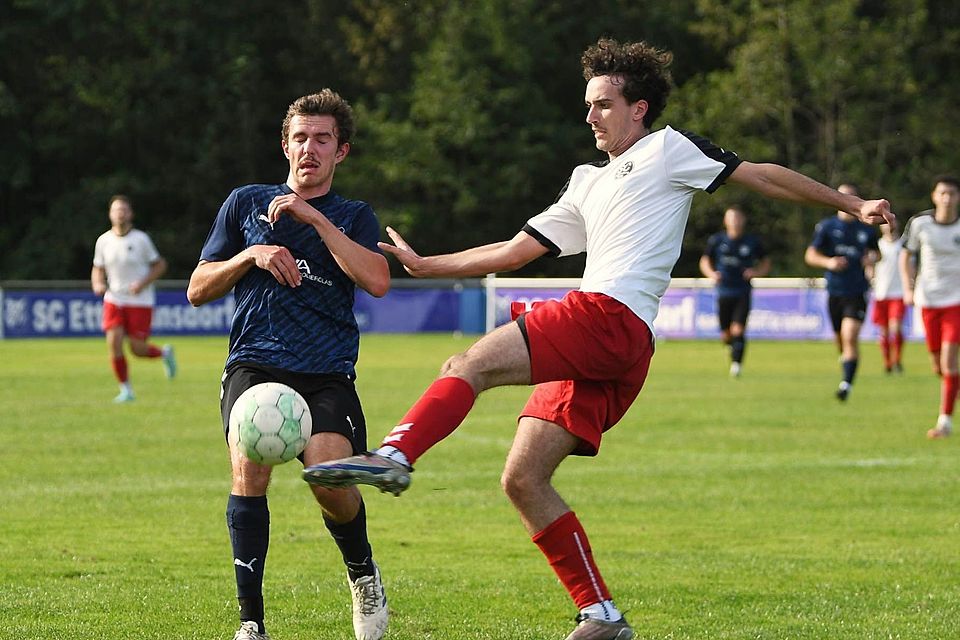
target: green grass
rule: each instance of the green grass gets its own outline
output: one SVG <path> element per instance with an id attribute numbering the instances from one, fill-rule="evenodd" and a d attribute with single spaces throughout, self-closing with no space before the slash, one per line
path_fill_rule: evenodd
<path id="1" fill-rule="evenodd" d="M 939 389 L 920 344 L 908 344 L 903 378 L 881 375 L 876 345 L 865 344 L 860 374 L 850 401 L 842 406 L 831 396 L 839 375 L 832 344 L 751 342 L 743 379 L 727 378 L 725 352 L 716 342 L 661 342 L 645 390 L 628 415 L 607 437 L 597 459 L 569 459 L 557 473 L 556 484 L 584 522 L 606 580 L 643 639 L 952 639 L 960 634 L 960 576 L 957 441 L 929 442 L 923 436 L 935 419 Z M 231 639 L 236 624 L 232 558 L 223 518 L 230 474 L 218 417 L 219 378 L 226 347 L 223 338 L 176 339 L 182 375 L 167 382 L 157 362 L 131 361 L 137 402 L 114 407 L 115 388 L 102 340 L 0 342 L 0 639 Z M 371 536 L 390 596 L 392 619 L 388 640 L 561 639 L 572 629 L 573 608 L 499 489 L 499 475 L 527 389 L 509 387 L 484 394 L 463 427 L 420 460 L 412 488 L 399 500 L 366 489 Z M 294 462 L 277 469 L 271 489 L 272 540 L 266 580 L 268 626 L 275 640 L 352 639 L 344 570 Z M 473 337 L 365 336 L 358 382 L 374 443 L 430 382 L 445 357 L 472 344 Z"/>

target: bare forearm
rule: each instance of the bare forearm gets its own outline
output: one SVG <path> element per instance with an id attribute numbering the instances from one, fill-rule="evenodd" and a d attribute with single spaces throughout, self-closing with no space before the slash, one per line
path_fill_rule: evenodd
<path id="1" fill-rule="evenodd" d="M 91 288 L 96 295 L 101 296 L 107 291 L 107 285 L 105 273 L 105 268 L 94 266 L 91 271 Z"/>
<path id="2" fill-rule="evenodd" d="M 711 260 L 705 255 L 701 257 L 699 263 L 699 268 L 703 276 L 707 278 L 714 279 L 716 275 L 716 272 L 712 265 Z"/>
<path id="3" fill-rule="evenodd" d="M 228 260 L 215 262 L 203 262 L 198 265 L 191 276 L 187 292 L 187 298 L 194 307 L 217 299 L 227 294 L 234 286 L 255 264 L 253 256 L 244 251 Z"/>
<path id="4" fill-rule="evenodd" d="M 769 163 L 743 163 L 730 178 L 741 184 L 768 197 L 805 204 L 818 205 L 847 212 L 859 217 L 861 205 L 865 202 L 859 197 L 841 193 L 802 174 L 780 165 Z"/>
<path id="5" fill-rule="evenodd" d="M 902 288 L 904 292 L 913 292 L 916 275 L 916 266 L 912 254 L 905 250 L 900 253 L 899 262 Z"/>
<path id="6" fill-rule="evenodd" d="M 824 255 L 811 247 L 808 247 L 805 253 L 804 257 L 806 264 L 812 267 L 822 269 L 829 269 L 830 263 L 830 258 Z"/>
<path id="7" fill-rule="evenodd" d="M 326 218 L 321 216 L 322 220 L 314 226 L 339 266 L 354 283 L 375 297 L 381 297 L 388 292 L 390 285 L 389 267 L 385 257 L 358 244 L 332 225 Z"/>
<path id="8" fill-rule="evenodd" d="M 141 282 L 142 286 L 145 287 L 161 277 L 167 271 L 168 264 L 165 259 L 161 258 L 152 264 L 146 277 Z"/>

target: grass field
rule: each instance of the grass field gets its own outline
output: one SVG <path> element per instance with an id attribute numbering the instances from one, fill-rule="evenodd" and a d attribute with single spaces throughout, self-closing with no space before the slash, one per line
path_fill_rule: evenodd
<path id="1" fill-rule="evenodd" d="M 943 639 L 960 637 L 960 554 L 959 441 L 929 442 L 923 436 L 936 417 L 939 388 L 920 344 L 908 344 L 903 378 L 882 375 L 876 345 L 865 345 L 860 374 L 850 401 L 842 406 L 831 396 L 840 375 L 831 344 L 751 342 L 743 379 L 728 379 L 724 350 L 716 343 L 668 341 L 659 345 L 646 389 L 595 459 L 571 459 L 557 473 L 556 484 L 584 522 L 608 585 L 643 639 Z M 225 339 L 176 339 L 182 375 L 165 381 L 158 362 L 131 362 L 137 402 L 119 407 L 110 402 L 116 391 L 101 340 L 0 341 L 0 639 L 230 639 L 236 627 L 232 558 L 224 521 L 229 471 L 216 404 Z M 499 489 L 499 474 L 527 389 L 509 387 L 484 394 L 463 427 L 420 460 L 412 488 L 399 499 L 366 490 L 371 536 L 391 600 L 391 640 L 560 640 L 571 630 L 574 609 Z M 342 565 L 294 462 L 277 469 L 271 489 L 272 537 L 266 580 L 267 624 L 274 640 L 351 640 L 349 599 Z M 432 378 L 445 357 L 468 346 L 474 338 L 375 335 L 363 338 L 359 385 L 374 443 L 390 427 Z"/>

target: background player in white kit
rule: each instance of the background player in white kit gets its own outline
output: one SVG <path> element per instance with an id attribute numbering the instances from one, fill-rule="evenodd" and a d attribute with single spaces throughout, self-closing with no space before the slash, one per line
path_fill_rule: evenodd
<path id="1" fill-rule="evenodd" d="M 952 417 L 958 390 L 958 345 L 960 341 L 960 222 L 957 217 L 960 204 L 960 181 L 951 175 L 936 178 L 931 196 L 935 208 L 912 217 L 904 229 L 903 248 L 900 260 L 904 293 L 904 302 L 908 305 L 915 303 L 921 308 L 927 343 L 934 372 L 941 377 L 940 413 L 935 427 L 927 432 L 928 437 L 935 439 L 947 437 L 952 433 Z"/>
<path id="2" fill-rule="evenodd" d="M 480 339 L 469 350 L 446 361 L 438 378 L 391 431 L 377 452 L 305 468 L 305 481 L 331 487 L 365 483 L 399 494 L 409 483 L 410 467 L 421 454 L 454 431 L 467 415 L 478 393 L 500 385 L 537 384 L 522 414 L 500 483 L 526 528 L 578 608 L 577 625 L 566 640 L 630 640 L 635 634 L 616 606 L 595 563 L 583 525 L 550 483 L 555 470 L 569 455 L 596 455 L 604 432 L 618 422 L 640 392 L 655 347 L 651 328 L 679 252 L 693 195 L 700 190 L 714 192 L 726 179 L 768 196 L 844 209 L 874 223 L 890 219 L 889 203 L 845 195 L 779 165 L 750 163 L 698 136 L 668 127 L 651 132 L 651 125 L 664 109 L 670 86 L 667 68 L 672 56 L 643 42 L 624 44 L 603 38 L 583 54 L 586 120 L 606 160 L 576 167 L 557 202 L 530 220 L 513 239 L 446 255 L 420 257 L 392 228 L 387 230 L 397 246 L 379 245 L 397 257 L 411 274 L 421 277 L 467 276 L 516 269 L 543 255 L 565 256 L 586 252 L 587 260 L 580 288 L 559 300 L 546 301 Z"/>
<path id="3" fill-rule="evenodd" d="M 91 278 L 92 289 L 95 294 L 104 298 L 102 326 L 106 336 L 112 368 L 120 386 L 120 392 L 113 400 L 118 403 L 131 401 L 135 398 L 129 378 L 128 366 L 123 347 L 124 341 L 128 341 L 133 354 L 142 358 L 162 358 L 166 376 L 171 379 L 176 373 L 176 363 L 172 346 L 167 344 L 161 348 L 149 343 L 155 294 L 153 282 L 166 272 L 167 264 L 146 233 L 133 227 L 133 211 L 129 197 L 116 195 L 111 198 L 109 209 L 111 229 L 99 236 L 96 242 Z"/>
<path id="4" fill-rule="evenodd" d="M 896 224 L 880 225 L 881 237 L 877 240 L 880 258 L 873 266 L 873 288 L 874 298 L 871 319 L 878 329 L 880 346 L 886 373 L 903 373 L 901 360 L 903 340 L 902 326 L 905 310 L 899 260 L 903 242 Z"/>

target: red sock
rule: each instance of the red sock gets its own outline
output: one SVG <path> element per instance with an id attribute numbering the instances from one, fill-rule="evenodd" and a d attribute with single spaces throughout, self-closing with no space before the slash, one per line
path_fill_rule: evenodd
<path id="1" fill-rule="evenodd" d="M 121 383 L 126 383 L 128 379 L 127 359 L 123 356 L 121 356 L 111 360 L 113 370 L 117 379 Z"/>
<path id="2" fill-rule="evenodd" d="M 426 451 L 454 431 L 466 417 L 473 405 L 476 397 L 472 387 L 463 379 L 455 377 L 445 377 L 434 381 L 383 441 L 382 446 L 394 446 L 403 453 L 411 465 Z"/>
<path id="3" fill-rule="evenodd" d="M 894 363 L 900 363 L 901 361 L 902 350 L 903 340 L 903 333 L 899 331 L 895 333 L 894 338 L 892 352 L 892 359 Z"/>
<path id="4" fill-rule="evenodd" d="M 532 541 L 538 546 L 579 609 L 601 602 L 612 599 L 610 594 L 594 562 L 590 545 L 582 526 L 574 513 L 569 511 L 532 537 Z"/>
<path id="5" fill-rule="evenodd" d="M 960 385 L 960 373 L 945 374 L 942 379 L 941 398 L 941 414 L 953 415 L 954 407 Z"/>
<path id="6" fill-rule="evenodd" d="M 162 349 L 154 345 L 147 345 L 147 354 L 143 357 L 150 358 L 160 358 L 163 354 Z"/>
<path id="7" fill-rule="evenodd" d="M 884 365 L 886 369 L 891 369 L 891 344 L 889 338 L 885 335 L 880 336 L 880 345 L 882 353 Z"/>

